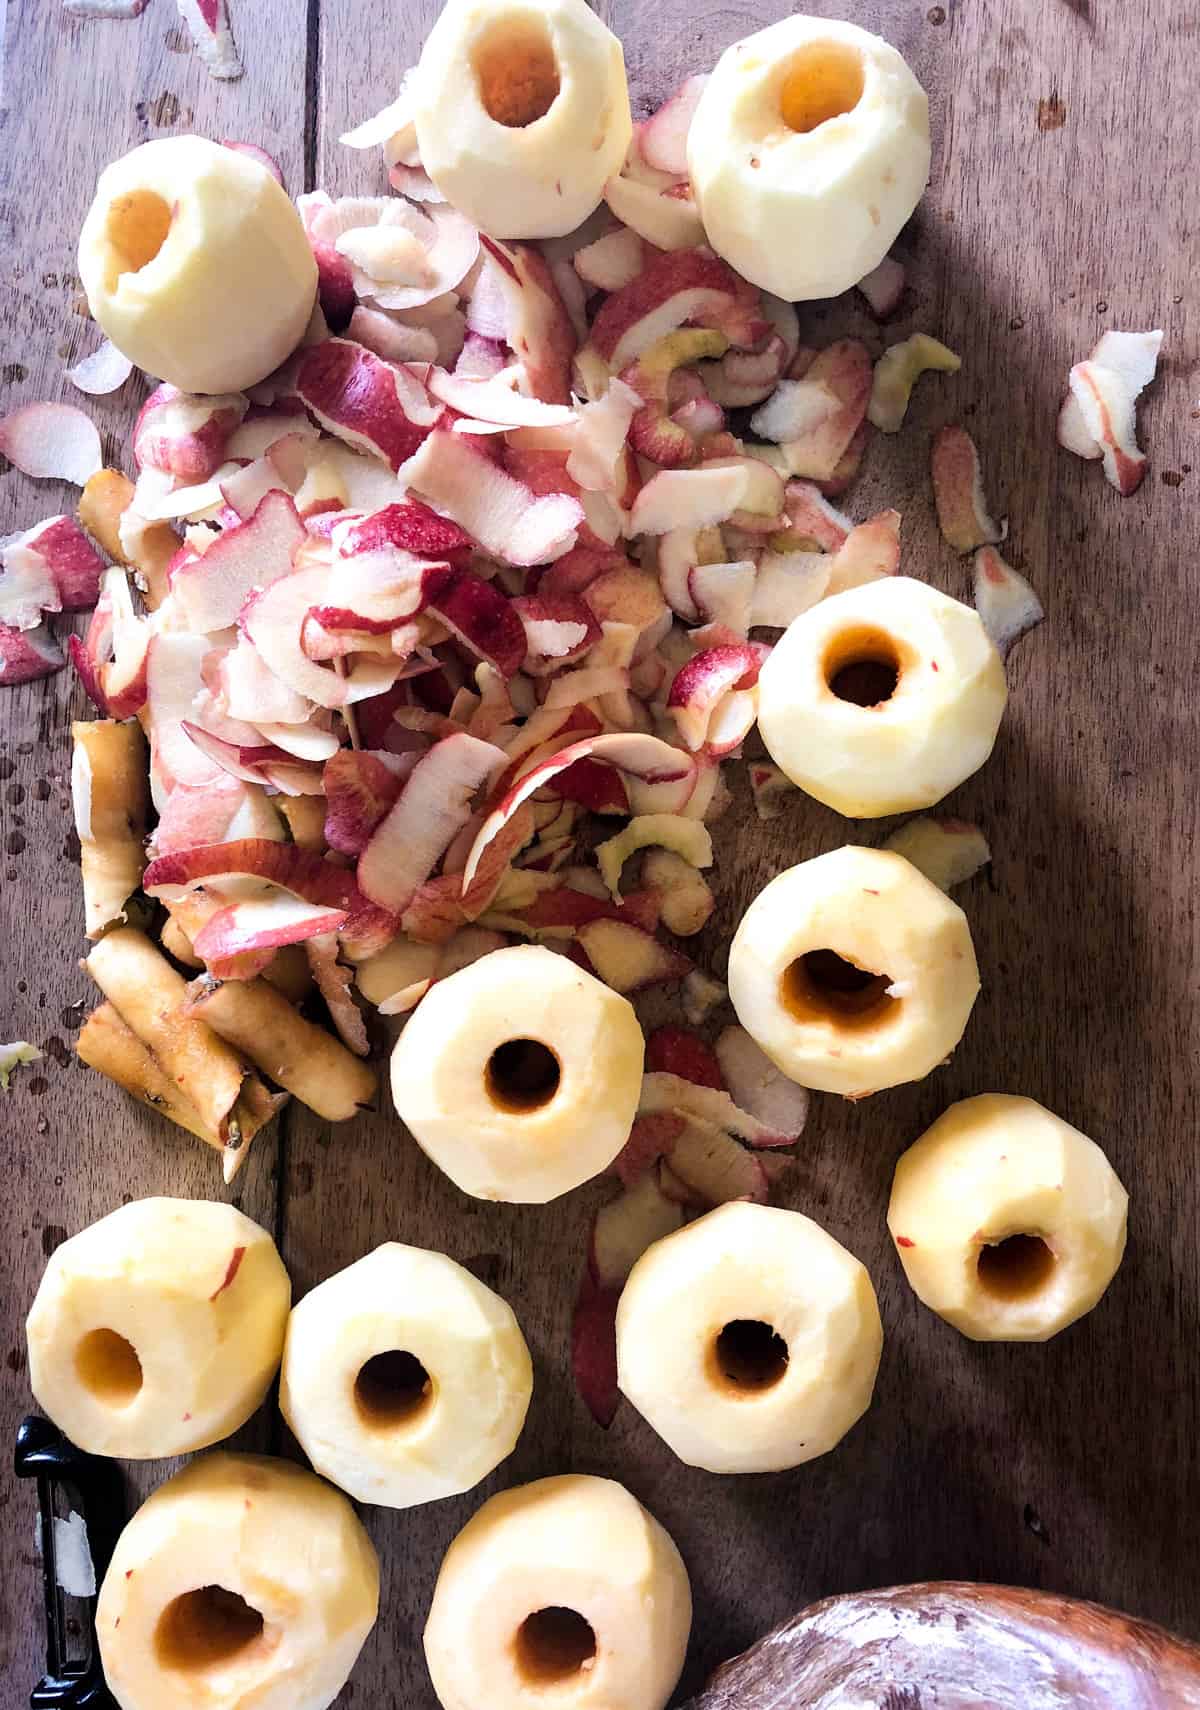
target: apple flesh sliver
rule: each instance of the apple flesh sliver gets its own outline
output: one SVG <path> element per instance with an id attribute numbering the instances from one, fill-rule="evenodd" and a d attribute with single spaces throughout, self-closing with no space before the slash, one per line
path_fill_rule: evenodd
<path id="1" fill-rule="evenodd" d="M 794 533 L 800 538 L 811 540 L 825 552 L 836 552 L 848 537 L 853 526 L 851 520 L 829 503 L 820 490 L 812 481 L 797 479 L 788 482 L 785 492 L 785 509 Z"/>
<path id="2" fill-rule="evenodd" d="M 254 978 L 259 970 L 249 970 L 232 959 L 249 952 L 274 951 L 286 945 L 301 942 L 319 934 L 338 931 L 346 923 L 346 911 L 321 907 L 283 891 L 240 901 L 216 912 L 193 939 L 193 948 L 215 978 Z"/>
<path id="3" fill-rule="evenodd" d="M 653 476 L 639 492 L 633 506 L 629 531 L 632 535 L 643 534 L 663 535 L 676 528 L 699 530 L 728 520 L 742 504 L 748 487 L 747 469 L 739 459 L 729 466 L 663 470 Z"/>
<path id="4" fill-rule="evenodd" d="M 669 1111 L 698 1120 L 759 1148 L 775 1148 L 791 1144 L 791 1137 L 737 1105 L 728 1092 L 699 1085 L 671 1073 L 651 1072 L 644 1075 L 639 1104 L 639 1115 L 651 1115 L 661 1111 Z"/>
<path id="5" fill-rule="evenodd" d="M 985 630 L 1002 656 L 1006 656 L 1018 640 L 1042 621 L 1044 612 L 1039 600 L 1029 583 L 1004 560 L 993 546 L 984 546 L 976 552 L 974 562 L 975 604 Z"/>
<path id="6" fill-rule="evenodd" d="M 794 475 L 820 480 L 830 479 L 866 415 L 872 384 L 872 369 L 868 351 L 858 340 L 840 340 L 820 351 L 808 367 L 803 379 L 786 384 L 821 389 L 837 399 L 837 409 L 821 414 L 805 431 L 783 442 L 781 449 L 788 471 Z"/>
<path id="7" fill-rule="evenodd" d="M 178 10 L 210 75 L 217 80 L 237 80 L 243 75 L 243 68 L 230 28 L 226 0 L 176 0 Z"/>
<path id="8" fill-rule="evenodd" d="M 904 857 L 928 879 L 946 893 L 972 877 L 991 861 L 990 847 L 979 827 L 969 822 L 955 819 L 937 819 L 923 816 L 902 826 L 889 837 L 883 847 Z"/>
<path id="9" fill-rule="evenodd" d="M 613 215 L 642 240 L 662 252 L 689 252 L 705 242 L 705 233 L 696 204 L 690 195 L 673 195 L 674 185 L 663 189 L 640 182 L 624 173 L 609 179 L 604 188 L 604 198 Z"/>
<path id="10" fill-rule="evenodd" d="M 854 527 L 833 556 L 826 591 L 828 597 L 899 573 L 901 513 L 890 509 Z"/>
<path id="11" fill-rule="evenodd" d="M 1089 360 L 1072 368 L 1069 377 L 1070 389 L 1086 431 L 1100 448 L 1106 477 L 1122 496 L 1129 496 L 1140 487 L 1148 461 L 1137 445 L 1135 396 L 1121 373 Z"/>
<path id="12" fill-rule="evenodd" d="M 481 826 L 463 871 L 463 889 L 467 889 L 488 846 L 527 799 L 578 760 L 592 757 L 605 761 L 627 773 L 653 783 L 690 785 L 694 780 L 695 762 L 688 756 L 655 736 L 635 732 L 595 734 L 565 747 L 535 765 L 509 787 Z"/>
<path id="13" fill-rule="evenodd" d="M 675 95 L 661 105 L 655 113 L 637 129 L 637 145 L 643 158 L 650 167 L 679 179 L 687 178 L 687 136 L 695 110 L 708 79 L 708 75 L 700 74 L 687 78 Z"/>
<path id="14" fill-rule="evenodd" d="M 703 929 L 713 914 L 715 903 L 713 892 L 698 870 L 679 853 L 665 847 L 649 849 L 642 864 L 641 881 L 658 900 L 662 925 L 675 936 L 691 936 Z M 682 824 L 702 824 L 682 816 Z"/>
<path id="15" fill-rule="evenodd" d="M 754 585 L 750 617 L 750 627 L 786 628 L 799 616 L 820 601 L 827 593 L 834 560 L 833 554 L 798 551 L 783 553 L 765 553 L 759 562 Z"/>
<path id="16" fill-rule="evenodd" d="M 464 416 L 508 428 L 569 426 L 575 422 L 575 413 L 570 406 L 544 403 L 538 399 L 524 396 L 499 380 L 462 378 L 435 368 L 430 373 L 428 385 L 432 394 Z"/>
<path id="17" fill-rule="evenodd" d="M 755 596 L 757 571 L 752 559 L 728 563 L 699 564 L 689 573 L 688 586 L 693 604 L 706 622 L 720 628 L 725 636 L 745 640 L 752 618 L 752 609 Z"/>
<path id="18" fill-rule="evenodd" d="M 934 437 L 930 465 L 939 526 L 946 541 L 960 553 L 972 552 L 981 545 L 998 542 L 1004 538 L 1006 528 L 994 520 L 988 509 L 984 493 L 978 451 L 970 435 L 958 424 L 942 427 Z"/>
<path id="19" fill-rule="evenodd" d="M 621 227 L 580 248 L 572 258 L 576 272 L 585 285 L 607 292 L 620 290 L 638 276 L 645 263 L 643 241 L 638 233 L 626 227 Z"/>
<path id="20" fill-rule="evenodd" d="M 806 378 L 799 380 L 783 379 L 768 399 L 755 410 L 750 422 L 751 430 L 760 438 L 778 443 L 798 439 L 822 427 L 839 409 L 839 400 L 824 382 Z"/>

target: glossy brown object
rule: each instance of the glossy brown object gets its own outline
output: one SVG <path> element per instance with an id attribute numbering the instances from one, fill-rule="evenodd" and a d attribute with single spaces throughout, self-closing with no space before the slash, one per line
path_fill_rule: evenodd
<path id="1" fill-rule="evenodd" d="M 1200 1649 L 1155 1626 L 1090 1603 L 1023 1589 L 940 1581 L 837 1596 L 810 1606 L 719 1669 L 708 1686 L 685 1710 L 1189 1710 L 1200 1705 Z"/>

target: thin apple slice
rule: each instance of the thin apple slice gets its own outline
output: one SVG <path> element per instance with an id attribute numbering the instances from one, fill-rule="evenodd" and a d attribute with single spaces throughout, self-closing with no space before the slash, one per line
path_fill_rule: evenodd
<path id="1" fill-rule="evenodd" d="M 24 474 L 32 477 L 65 480 L 83 487 L 103 466 L 99 433 L 89 418 L 74 406 L 58 403 L 35 402 L 21 407 L 0 420 L 0 453 Z"/>
<path id="2" fill-rule="evenodd" d="M 580 1395 L 593 1419 L 605 1430 L 610 1426 L 618 1408 L 620 1397 L 617 1380 L 616 1325 L 617 1290 L 602 1290 L 593 1278 L 589 1269 L 585 1271 L 573 1312 L 571 1338 L 572 1372 Z"/>
<path id="3" fill-rule="evenodd" d="M 608 180 L 604 188 L 605 200 L 613 215 L 654 249 L 663 252 L 691 252 L 704 243 L 706 236 L 697 206 L 686 182 L 664 187 L 640 182 L 625 172 Z"/>
<path id="4" fill-rule="evenodd" d="M 672 683 L 667 704 L 687 748 L 694 752 L 705 744 L 712 716 L 718 704 L 728 692 L 751 689 L 757 682 L 758 674 L 767 651 L 758 644 L 748 643 L 742 646 L 728 645 L 709 648 L 696 655 L 679 670 Z"/>
<path id="5" fill-rule="evenodd" d="M 840 406 L 839 398 L 824 382 L 806 377 L 800 380 L 782 379 L 768 399 L 755 410 L 750 421 L 751 431 L 761 438 L 779 444 L 812 434 L 838 413 Z"/>
<path id="6" fill-rule="evenodd" d="M 119 389 L 130 376 L 133 366 L 132 361 L 121 353 L 109 340 L 105 339 L 97 349 L 66 371 L 66 378 L 78 389 L 89 395 L 107 395 Z"/>
<path id="7" fill-rule="evenodd" d="M 267 587 L 291 571 L 294 557 L 307 535 L 291 496 L 279 490 L 265 493 L 250 518 L 234 528 L 225 529 L 202 556 L 183 562 L 171 578 L 171 590 L 190 628 L 203 634 L 233 626 L 252 592 Z"/>
<path id="8" fill-rule="evenodd" d="M 662 925 L 675 936 L 692 936 L 706 925 L 715 908 L 715 897 L 709 885 L 694 865 L 679 853 L 666 848 L 653 848 L 648 851 L 642 864 L 641 883 L 659 898 Z M 688 824 L 701 822 L 683 820 Z"/>
<path id="9" fill-rule="evenodd" d="M 571 398 L 571 363 L 577 347 L 577 335 L 547 260 L 535 245 L 521 242 L 503 243 L 484 235 L 479 242 L 494 264 L 493 284 L 506 299 L 504 338 L 522 364 L 530 394 L 548 405 L 569 405 Z"/>
<path id="10" fill-rule="evenodd" d="M 684 1222 L 684 1210 L 662 1193 L 656 1172 L 647 1172 L 634 1185 L 624 1188 L 618 1198 L 601 1207 L 594 1220 L 591 1236 L 589 1262 L 594 1278 L 601 1289 L 621 1289 L 638 1258 L 656 1241 L 678 1230 Z"/>
<path id="11" fill-rule="evenodd" d="M 903 424 L 913 389 L 921 374 L 928 371 L 955 373 L 961 366 L 960 358 L 945 345 L 923 333 L 915 333 L 906 339 L 889 347 L 875 364 L 867 413 L 870 423 L 881 431 L 890 434 L 896 434 Z"/>
<path id="12" fill-rule="evenodd" d="M 638 1114 L 646 1115 L 666 1110 L 698 1119 L 756 1147 L 774 1148 L 791 1144 L 791 1137 L 736 1104 L 729 1093 L 699 1085 L 671 1073 L 652 1072 L 644 1074 Z"/>
<path id="13" fill-rule="evenodd" d="M 44 625 L 22 630 L 0 623 L 0 686 L 10 686 L 52 675 L 65 666 L 67 660 L 50 632 Z"/>
<path id="14" fill-rule="evenodd" d="M 626 861 L 641 850 L 652 847 L 671 851 L 697 870 L 711 867 L 713 860 L 713 848 L 710 834 L 701 822 L 670 813 L 635 816 L 620 833 L 597 846 L 593 852 L 614 902 L 621 902 L 620 883 L 622 869 Z"/>
<path id="15" fill-rule="evenodd" d="M 422 757 L 405 783 L 399 798 L 374 832 L 358 863 L 358 880 L 363 892 L 380 906 L 401 914 L 470 814 L 470 799 L 508 763 L 502 750 L 461 733 L 439 741 Z M 478 860 L 464 873 L 463 890 L 468 887 Z"/>
<path id="16" fill-rule="evenodd" d="M 698 249 L 687 249 L 653 257 L 636 280 L 607 298 L 592 325 L 591 345 L 612 371 L 620 372 L 658 340 L 685 323 L 717 328 L 736 346 L 751 346 L 770 329 L 761 318 L 759 293 L 711 253 Z"/>
<path id="17" fill-rule="evenodd" d="M 227 443 L 247 412 L 248 402 L 240 393 L 200 397 L 164 383 L 148 396 L 139 413 L 133 432 L 133 454 L 139 470 L 152 468 L 174 477 L 181 485 L 195 485 L 208 481 L 227 458 Z"/>
<path id="18" fill-rule="evenodd" d="M 655 984 L 672 983 L 682 979 L 692 966 L 688 958 L 662 944 L 651 934 L 628 922 L 600 918 L 580 927 L 576 934 L 576 943 L 583 950 L 592 969 L 603 982 L 622 994 L 636 992 Z"/>
<path id="19" fill-rule="evenodd" d="M 522 803 L 579 760 L 590 758 L 605 761 L 621 771 L 651 783 L 691 786 L 694 781 L 695 763 L 690 757 L 655 736 L 633 732 L 595 734 L 563 747 L 536 764 L 510 784 L 481 827 L 464 868 L 464 888 L 469 885 L 488 845 L 494 840 Z M 680 793 L 685 802 L 691 789 L 685 787 Z"/>
<path id="20" fill-rule="evenodd" d="M 855 526 L 833 556 L 826 593 L 830 596 L 897 574 L 899 569 L 901 514 L 894 509 L 877 514 L 866 522 Z"/>
<path id="21" fill-rule="evenodd" d="M 723 1030 L 715 1042 L 715 1056 L 728 1091 L 737 1106 L 766 1125 L 769 1130 L 792 1140 L 798 1139 L 804 1128 L 809 1108 L 809 1096 L 807 1090 L 786 1078 L 742 1027 L 734 1025 Z"/>
<path id="22" fill-rule="evenodd" d="M 352 446 L 384 460 L 394 471 L 411 458 L 427 435 L 436 416 L 427 408 L 415 411 L 424 419 L 416 420 L 406 410 L 414 408 L 411 384 L 401 394 L 400 372 L 360 345 L 341 338 L 329 338 L 309 348 L 303 355 L 296 377 L 296 392 L 324 428 Z"/>
<path id="23" fill-rule="evenodd" d="M 760 821 L 765 823 L 781 817 L 786 810 L 789 796 L 797 794 L 798 788 L 779 767 L 767 762 L 755 761 L 748 767 L 749 777 L 756 813 Z"/>
<path id="24" fill-rule="evenodd" d="M 818 603 L 828 591 L 834 560 L 833 554 L 798 551 L 781 553 L 765 553 L 759 562 L 754 583 L 750 614 L 750 627 L 786 628 L 800 615 Z"/>
<path id="25" fill-rule="evenodd" d="M 766 1203 L 769 1189 L 768 1180 L 760 1160 L 719 1128 L 690 1115 L 671 1152 L 668 1174 L 664 1176 L 664 1186 L 681 1184 L 689 1203 L 709 1208 L 735 1200 L 748 1200 L 754 1203 Z"/>
<path id="26" fill-rule="evenodd" d="M 431 433 L 405 469 L 411 487 L 449 515 L 487 551 L 509 563 L 523 566 L 548 562 L 572 548 L 584 513 L 579 501 L 564 492 L 534 497 L 527 486 L 498 466 L 468 439 L 440 429 Z"/>
<path id="27" fill-rule="evenodd" d="M 978 451 L 972 438 L 961 425 L 953 424 L 942 427 L 934 437 L 930 457 L 930 466 L 939 525 L 944 538 L 959 553 L 968 553 L 982 545 L 1002 541 L 1006 532 L 1005 524 L 996 521 L 989 511 L 984 492 Z"/>
<path id="28" fill-rule="evenodd" d="M 645 1062 L 647 1072 L 668 1074 L 717 1091 L 726 1090 L 726 1083 L 721 1066 L 711 1047 L 695 1033 L 677 1026 L 669 1025 L 658 1028 L 647 1037 Z M 652 1124 L 664 1120 L 661 1115 L 640 1117 L 639 1121 Z"/>
<path id="29" fill-rule="evenodd" d="M 828 502 L 818 486 L 808 480 L 797 479 L 788 481 L 785 492 L 785 509 L 794 532 L 799 538 L 810 540 L 826 552 L 836 552 L 848 537 L 853 525 L 850 519 Z"/>
<path id="30" fill-rule="evenodd" d="M 957 819 L 940 819 L 923 816 L 904 824 L 888 838 L 883 847 L 904 857 L 933 883 L 946 892 L 971 878 L 991 861 L 990 847 L 980 828 L 972 823 Z"/>
<path id="31" fill-rule="evenodd" d="M 974 560 L 974 581 L 975 605 L 985 629 L 1004 658 L 1019 639 L 1043 621 L 1044 611 L 1036 594 L 1028 582 L 1004 560 L 993 546 L 978 548 Z"/>
<path id="32" fill-rule="evenodd" d="M 872 313 L 877 320 L 885 320 L 895 313 L 902 299 L 906 281 L 906 269 L 895 257 L 889 255 L 859 281 L 856 287 L 866 300 Z"/>
<path id="33" fill-rule="evenodd" d="M 611 1167 L 624 1186 L 631 1187 L 653 1170 L 662 1158 L 668 1157 L 675 1141 L 682 1132 L 685 1124 L 685 1118 L 668 1112 L 663 1112 L 648 1116 L 636 1117 L 627 1142 Z"/>

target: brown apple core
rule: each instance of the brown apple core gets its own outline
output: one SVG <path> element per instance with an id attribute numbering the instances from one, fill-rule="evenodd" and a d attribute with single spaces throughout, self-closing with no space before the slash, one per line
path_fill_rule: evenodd
<path id="1" fill-rule="evenodd" d="M 110 290 L 122 274 L 138 272 L 157 256 L 167 237 L 171 223 L 171 211 L 166 201 L 154 191 L 138 190 L 119 195 L 109 206 L 106 231 L 110 251 L 109 284 Z"/>
<path id="2" fill-rule="evenodd" d="M 227 1664 L 261 1641 L 264 1629 L 263 1616 L 236 1593 L 218 1585 L 209 1585 L 181 1595 L 166 1606 L 156 1625 L 154 1642 L 158 1662 L 164 1668 L 185 1673 L 200 1674 Z"/>
<path id="3" fill-rule="evenodd" d="M 550 1049 L 539 1041 L 528 1038 L 516 1038 L 497 1047 L 488 1061 L 486 1073 L 487 1090 L 492 1101 L 503 1110 L 511 1112 L 529 1112 L 542 1108 L 552 1100 L 558 1091 L 561 1075 L 559 1060 Z"/>
<path id="4" fill-rule="evenodd" d="M 825 683 L 836 698 L 866 709 L 873 709 L 885 705 L 896 692 L 902 672 L 902 662 L 895 642 L 882 632 L 856 628 L 834 638 L 827 650 L 824 662 Z"/>
<path id="5" fill-rule="evenodd" d="M 518 1630 L 514 1643 L 518 1669 L 528 1683 L 537 1686 L 545 1686 L 565 1681 L 587 1667 L 595 1657 L 597 1649 L 595 1635 L 590 1623 L 579 1613 L 567 1607 L 549 1606 L 529 1615 Z"/>
<path id="6" fill-rule="evenodd" d="M 432 1401 L 434 1386 L 427 1370 L 416 1356 L 404 1350 L 388 1350 L 372 1357 L 361 1367 L 355 1382 L 355 1400 L 360 1416 L 371 1429 L 389 1430 L 412 1423 L 427 1410 Z"/>
<path id="7" fill-rule="evenodd" d="M 980 1251 L 977 1264 L 978 1278 L 984 1289 L 999 1300 L 1019 1301 L 1037 1294 L 1052 1277 L 1056 1261 L 1053 1252 L 1042 1237 L 1026 1233 L 1017 1233 L 997 1242 L 984 1245 Z"/>
<path id="8" fill-rule="evenodd" d="M 96 1400 L 115 1408 L 126 1407 L 134 1401 L 142 1388 L 143 1374 L 139 1358 L 131 1343 L 113 1330 L 105 1328 L 93 1331 L 83 1338 L 76 1351 L 76 1372 L 81 1384 Z"/>
<path id="9" fill-rule="evenodd" d="M 713 1349 L 715 1367 L 723 1383 L 742 1395 L 759 1394 L 774 1387 L 784 1377 L 789 1361 L 787 1345 L 770 1324 L 758 1320 L 739 1319 L 727 1323 L 716 1338 Z"/>
<path id="10" fill-rule="evenodd" d="M 532 18 L 500 21 L 484 34 L 474 53 L 473 62 L 482 105 L 491 118 L 507 128 L 524 128 L 547 114 L 560 91 L 560 76 L 553 46 L 544 22 Z"/>
<path id="11" fill-rule="evenodd" d="M 872 1026 L 894 1014 L 897 1001 L 886 994 L 891 982 L 890 975 L 863 968 L 828 947 L 805 953 L 790 963 L 781 976 L 780 999 L 794 1019 L 804 1022 L 819 1020 L 832 1022 L 843 1028 Z"/>
<path id="12" fill-rule="evenodd" d="M 831 41 L 805 46 L 792 58 L 780 90 L 780 114 L 785 125 L 794 132 L 808 133 L 830 120 L 850 112 L 856 107 L 863 94 L 864 74 L 861 56 L 850 47 Z"/>

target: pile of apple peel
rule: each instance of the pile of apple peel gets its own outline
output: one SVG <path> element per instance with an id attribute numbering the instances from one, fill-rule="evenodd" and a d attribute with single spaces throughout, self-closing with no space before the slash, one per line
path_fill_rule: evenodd
<path id="1" fill-rule="evenodd" d="M 713 915 L 711 826 L 733 799 L 724 775 L 756 724 L 758 675 L 776 633 L 820 600 L 899 571 L 901 515 L 889 508 L 857 524 L 836 505 L 857 476 L 872 431 L 897 431 L 919 373 L 956 369 L 954 353 L 918 334 L 874 363 L 860 340 L 804 347 L 795 309 L 739 279 L 689 225 L 683 141 L 698 91 L 693 82 L 638 130 L 621 185 L 576 235 L 539 244 L 483 238 L 424 178 L 404 96 L 345 140 L 383 148 L 398 195 L 298 201 L 319 273 L 319 305 L 303 344 L 278 372 L 245 393 L 194 397 L 162 384 L 148 394 L 132 431 L 134 479 L 102 466 L 94 426 L 70 405 L 29 405 L 0 424 L 0 448 L 25 472 L 80 482 L 79 518 L 51 517 L 6 546 L 0 588 L 0 684 L 47 675 L 65 662 L 46 615 L 95 607 L 86 635 L 68 637 L 69 656 L 99 716 L 74 728 L 73 789 L 92 971 L 106 996 L 80 1038 L 84 1059 L 221 1152 L 227 1180 L 288 1094 L 338 1122 L 375 1098 L 367 1019 L 411 1014 L 436 981 L 514 940 L 548 945 L 626 995 L 671 985 L 686 1023 L 650 1035 L 641 1110 L 614 1171 L 621 1193 L 598 1213 L 575 1321 L 575 1373 L 597 1419 L 615 1407 L 611 1311 L 625 1274 L 650 1239 L 726 1199 L 765 1200 L 805 1122 L 809 1095 L 781 1076 L 740 1028 L 725 1028 L 711 1048 L 700 1034 L 727 993 L 684 947 Z M 1002 651 L 1042 616 L 1035 594 L 1000 557 L 970 437 L 949 427 L 934 442 L 935 493 L 946 539 L 976 556 L 977 604 Z M 963 881 L 989 856 L 975 827 L 920 820 L 904 851 L 942 885 Z M 747 772 L 760 818 L 783 812 L 793 788 L 778 768 L 754 759 Z M 880 318 L 899 303 L 904 270 L 889 259 L 861 289 Z M 105 346 L 71 375 L 85 392 L 122 384 L 122 362 Z M 319 995 L 328 1025 L 301 1014 Z"/>

